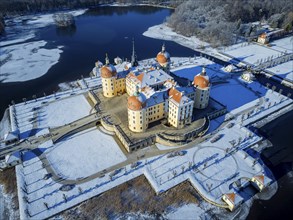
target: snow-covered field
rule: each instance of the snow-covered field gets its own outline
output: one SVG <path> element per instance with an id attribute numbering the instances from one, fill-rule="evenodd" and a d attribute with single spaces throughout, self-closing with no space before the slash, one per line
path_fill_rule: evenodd
<path id="1" fill-rule="evenodd" d="M 230 46 L 226 49 L 223 52 L 228 55 L 234 57 L 243 62 L 249 63 L 249 64 L 253 65 L 257 65 L 260 61 L 264 61 L 266 59 L 270 57 L 276 58 L 282 54 L 282 51 L 275 50 L 268 47 L 252 43 L 253 44 L 243 43 L 242 43 Z"/>
<path id="2" fill-rule="evenodd" d="M 125 156 L 112 136 L 107 135 L 103 133 L 96 128 L 91 128 L 63 140 L 60 143 L 56 144 L 54 149 L 47 154 L 47 158 L 54 169 L 56 173 L 68 179 L 75 179 L 87 177 L 105 169 L 126 160 L 126 156 Z"/>
<path id="3" fill-rule="evenodd" d="M 46 104 L 39 110 L 39 122 L 38 126 L 41 127 L 55 127 L 64 125 L 79 119 L 86 116 L 90 114 L 91 107 L 86 99 L 84 95 L 77 95 L 71 97 L 57 100 L 57 101 Z"/>
<path id="4" fill-rule="evenodd" d="M 266 69 L 269 71 L 283 78 L 285 78 L 293 82 L 293 60 L 286 62 L 273 67 Z"/>
<path id="5" fill-rule="evenodd" d="M 40 15 L 34 15 L 24 16 L 7 20 L 6 35 L 0 39 L 1 40 L 0 45 L 0 62 L 2 63 L 0 77 L 0 81 L 4 82 L 19 82 L 31 80 L 43 76 L 51 67 L 57 63 L 62 52 L 62 45 L 60 45 L 55 48 L 45 48 L 47 42 L 40 40 L 33 40 L 36 36 L 36 31 L 41 28 L 54 24 L 53 14 L 42 14 Z M 69 12 L 75 16 L 79 16 L 87 10 L 77 10 Z"/>
<path id="6" fill-rule="evenodd" d="M 289 37 L 288 37 L 273 41 L 272 43 L 271 41 L 271 48 L 280 51 L 292 53 L 293 51 L 293 36 Z"/>
<path id="7" fill-rule="evenodd" d="M 223 204 L 221 197 L 223 193 L 231 192 L 231 183 L 243 176 L 249 178 L 255 175 L 265 173 L 270 179 L 270 173 L 259 163 L 254 164 L 254 159 L 245 154 L 245 150 L 258 142 L 262 139 L 243 126 L 280 109 L 293 102 L 275 92 L 268 90 L 256 82 L 247 84 L 235 77 L 231 79 L 231 74 L 223 71 L 221 66 L 205 59 L 196 58 L 173 58 L 173 73 L 191 79 L 202 70 L 199 66 L 205 65 L 208 74 L 214 82 L 225 82 L 213 85 L 215 98 L 227 105 L 230 113 L 239 114 L 232 122 L 243 125 L 235 125 L 231 128 L 226 127 L 218 128 L 224 120 L 225 115 L 211 122 L 210 128 L 213 132 L 212 136 L 220 135 L 220 139 L 214 143 L 211 142 L 212 137 L 199 145 L 184 150 L 186 155 L 168 158 L 166 154 L 141 160 L 139 166 L 134 169 L 128 165 L 121 167 L 120 171 L 111 179 L 108 172 L 104 177 L 92 179 L 77 185 L 70 191 L 60 191 L 61 183 L 43 179 L 44 175 L 49 171 L 66 180 L 75 181 L 94 174 L 121 162 L 127 164 L 125 155 L 121 151 L 114 139 L 96 129 L 91 129 L 76 134 L 63 140 L 53 147 L 51 142 L 40 146 L 38 150 L 26 153 L 24 165 L 17 166 L 17 177 L 20 202 L 20 210 L 22 218 L 29 218 L 28 214 L 33 218 L 46 218 L 64 210 L 140 175 L 145 175 L 156 192 L 163 192 L 188 179 L 200 192 L 204 197 L 219 204 Z M 65 91 L 46 97 L 30 101 L 26 104 L 22 103 L 14 105 L 21 132 L 40 127 L 56 126 L 65 124 L 89 114 L 90 107 L 83 95 L 72 96 L 71 93 L 84 93 L 88 88 Z M 52 170 L 42 166 L 42 162 L 34 152 L 44 151 Z M 84 78 L 84 86 L 89 85 L 94 86 L 100 84 L 99 78 Z M 158 149 L 164 150 L 169 148 L 159 144 Z M 61 118 L 56 117 L 63 112 L 69 112 Z M 232 140 L 236 141 L 235 148 L 230 144 Z M 241 118 L 246 111 L 251 114 Z M 200 216 L 202 212 L 194 214 L 196 218 Z M 232 105 L 235 101 L 239 106 Z M 37 121 L 37 126 L 33 123 Z"/>
<path id="8" fill-rule="evenodd" d="M 183 205 L 183 206 L 176 209 L 168 214 L 167 214 L 166 218 L 172 220 L 177 220 L 181 219 L 188 220 L 192 220 L 197 219 L 196 216 L 199 216 L 204 215 L 205 211 L 198 206 L 194 204 L 186 204 L 188 205 Z"/>
<path id="9" fill-rule="evenodd" d="M 56 93 L 56 95 L 52 95 L 40 98 L 38 98 L 38 101 L 32 100 L 22 103 L 17 104 L 13 107 L 14 108 L 10 107 L 11 111 L 13 111 L 16 116 L 17 120 L 17 127 L 20 133 L 20 137 L 24 139 L 35 134 L 39 132 L 43 129 L 47 129 L 48 127 L 52 127 L 64 125 L 83 117 L 89 115 L 91 108 L 84 95 L 80 94 L 85 92 L 85 90 L 75 89 L 72 92 L 72 90 Z M 72 95 L 73 93 L 78 94 L 73 96 Z"/>
<path id="10" fill-rule="evenodd" d="M 120 184 L 143 174 L 154 188 L 156 192 L 163 192 L 186 180 L 191 181 L 194 186 L 206 197 L 217 203 L 222 203 L 221 198 L 222 194 L 231 191 L 230 186 L 236 178 L 243 176 L 250 178 L 255 175 L 264 172 L 262 168 L 259 164 L 252 165 L 253 160 L 248 156 L 244 161 L 242 150 L 261 139 L 257 136 L 252 134 L 251 138 L 247 138 L 247 129 L 242 128 L 244 132 L 239 132 L 239 127 L 236 126 L 232 128 L 225 128 L 220 132 L 223 136 L 219 141 L 213 144 L 209 142 L 203 145 L 185 150 L 185 155 L 168 158 L 166 154 L 142 160 L 140 164 L 137 168 L 132 168 L 128 165 L 115 175 L 111 180 L 108 173 L 103 177 L 97 178 L 74 186 L 72 190 L 68 191 L 61 191 L 59 188 L 63 185 L 50 179 L 46 180 L 42 179 L 47 172 L 46 166 L 42 166 L 42 162 L 38 156 L 32 152 L 28 152 L 24 156 L 25 163 L 16 167 L 19 197 L 20 201 L 20 210 L 22 219 L 30 218 L 35 219 L 42 218 L 46 218 L 114 187 Z M 41 151 L 44 152 L 53 167 L 54 172 L 63 178 L 66 176 L 66 180 L 75 179 L 79 177 L 84 177 L 100 170 L 117 162 L 125 160 L 125 156 L 115 148 L 114 150 L 109 142 L 105 141 L 105 145 L 100 144 L 105 140 L 105 136 L 101 142 L 101 134 L 95 135 L 98 130 L 87 130 L 82 136 L 79 134 L 53 147 L 51 142 L 47 142 L 41 145 L 35 152 Z M 243 138 L 238 145 L 238 152 L 225 155 L 225 150 L 229 141 L 235 138 L 235 134 L 239 135 Z M 195 218 L 200 216 L 202 212 L 194 213 Z M 106 157 L 107 152 L 114 157 L 110 159 Z M 232 169 L 221 169 L 219 172 L 219 167 L 229 167 Z M 212 152 L 215 147 L 221 153 Z M 103 161 L 103 168 L 99 166 L 99 161 Z M 235 162 L 235 166 L 231 166 L 231 160 Z M 214 187 L 209 188 L 212 183 Z M 218 183 L 221 187 L 216 187 Z M 232 174 L 236 177 L 231 178 Z M 174 215 L 177 216 L 175 211 Z"/>
<path id="11" fill-rule="evenodd" d="M 215 99 L 223 104 L 227 106 L 227 111 L 231 111 L 240 107 L 248 103 L 252 102 L 259 98 L 254 93 L 246 88 L 242 85 L 236 80 L 230 78 L 229 83 L 225 83 L 217 85 L 212 86 L 211 93 L 211 97 Z"/>

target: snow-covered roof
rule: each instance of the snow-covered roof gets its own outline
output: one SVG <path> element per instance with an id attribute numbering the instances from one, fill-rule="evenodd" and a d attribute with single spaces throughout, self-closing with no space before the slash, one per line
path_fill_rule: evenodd
<path id="1" fill-rule="evenodd" d="M 194 87 L 176 87 L 176 89 L 180 92 L 182 92 L 186 95 L 190 95 L 188 94 L 194 93 Z"/>
<path id="2" fill-rule="evenodd" d="M 232 72 L 238 68 L 236 67 L 232 64 L 228 65 L 224 68 L 224 71 L 228 72 Z"/>
<path id="3" fill-rule="evenodd" d="M 11 154 L 6 155 L 5 157 L 5 161 L 7 164 L 17 161 L 21 160 L 21 156 L 19 151 L 17 151 Z"/>
<path id="4" fill-rule="evenodd" d="M 134 77 L 136 81 L 139 81 L 140 87 L 143 88 L 147 86 L 151 86 L 164 83 L 164 82 L 168 80 L 173 79 L 173 77 L 172 77 L 162 70 L 159 70 L 155 69 L 148 72 L 135 73 L 130 76 L 133 80 Z"/>
<path id="5" fill-rule="evenodd" d="M 166 91 L 159 91 L 152 93 L 149 97 L 146 102 L 147 107 L 150 107 L 161 103 L 165 101 L 166 97 Z"/>
<path id="6" fill-rule="evenodd" d="M 18 135 L 14 132 L 9 132 L 5 134 L 4 137 L 4 141 L 9 141 L 13 140 L 18 139 Z"/>

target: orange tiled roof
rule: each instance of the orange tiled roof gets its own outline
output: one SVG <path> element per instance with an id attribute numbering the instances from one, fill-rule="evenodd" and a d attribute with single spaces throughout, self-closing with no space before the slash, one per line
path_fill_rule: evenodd
<path id="1" fill-rule="evenodd" d="M 164 54 L 162 53 L 158 53 L 157 57 L 156 58 L 159 63 L 162 64 L 166 63 L 168 61 Z"/>
<path id="2" fill-rule="evenodd" d="M 137 78 L 141 83 L 143 81 L 144 73 L 141 73 L 141 74 L 137 76 Z"/>
<path id="3" fill-rule="evenodd" d="M 194 77 L 194 82 L 193 80 L 194 86 L 197 86 L 201 88 L 202 89 L 203 89 L 209 86 L 209 82 L 205 77 L 201 75 L 198 75 Z"/>
<path id="4" fill-rule="evenodd" d="M 266 33 L 263 33 L 258 37 L 262 38 L 266 38 L 267 37 Z"/>
<path id="5" fill-rule="evenodd" d="M 225 194 L 228 199 L 234 204 L 235 200 L 235 193 L 227 193 L 229 194 Z"/>
<path id="6" fill-rule="evenodd" d="M 169 91 L 168 93 L 170 97 L 171 95 L 175 102 L 176 101 L 178 103 L 180 103 L 182 97 L 182 93 L 178 91 L 178 90 L 173 87 L 169 90 Z"/>
<path id="7" fill-rule="evenodd" d="M 116 75 L 117 73 L 115 69 L 107 66 L 103 66 L 100 70 L 101 74 L 101 77 L 104 78 L 110 78 Z"/>
<path id="8" fill-rule="evenodd" d="M 255 180 L 256 179 L 263 184 L 264 184 L 264 175 L 257 175 L 259 176 L 255 176 Z"/>
<path id="9" fill-rule="evenodd" d="M 145 106 L 144 103 L 143 103 L 141 98 L 137 96 L 132 96 L 128 97 L 128 108 L 134 111 L 140 110 Z"/>

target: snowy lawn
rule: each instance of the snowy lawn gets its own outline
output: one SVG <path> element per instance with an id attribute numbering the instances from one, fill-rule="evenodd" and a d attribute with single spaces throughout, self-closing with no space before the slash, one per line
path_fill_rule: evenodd
<path id="1" fill-rule="evenodd" d="M 221 103 L 227 106 L 227 111 L 231 111 L 240 107 L 246 104 L 258 99 L 258 96 L 253 92 L 246 88 L 242 85 L 236 80 L 230 78 L 229 83 L 227 83 L 219 84 L 211 87 L 211 97 L 215 99 Z"/>
<path id="2" fill-rule="evenodd" d="M 109 167 L 126 160 L 126 156 L 125 156 L 112 136 L 107 135 L 101 132 L 95 128 L 91 128 L 93 129 L 86 130 L 71 137 L 69 137 L 57 144 L 55 149 L 48 153 L 47 157 L 54 169 L 56 173 L 59 173 L 60 175 L 69 179 L 76 179 L 89 176 Z"/>
<path id="3" fill-rule="evenodd" d="M 279 56 L 282 52 L 275 50 L 265 46 L 263 46 L 256 44 L 251 44 L 243 46 L 242 45 L 244 44 L 236 44 L 236 45 L 229 46 L 227 50 L 223 51 L 224 53 L 236 58 L 237 59 L 246 62 L 250 64 L 255 64 L 259 61 L 266 59 L 273 56 L 273 58 L 275 58 Z"/>
<path id="4" fill-rule="evenodd" d="M 292 53 L 293 51 L 293 37 L 291 36 L 289 37 L 284 38 L 277 40 L 276 40 L 270 43 L 271 44 L 271 48 L 281 51 L 285 52 L 286 51 Z"/>
<path id="5" fill-rule="evenodd" d="M 56 93 L 55 95 L 51 95 L 44 97 L 39 98 L 36 100 L 32 100 L 16 104 L 13 109 L 12 106 L 10 108 L 16 116 L 17 122 L 17 128 L 20 132 L 20 137 L 23 139 L 34 135 L 39 132 L 42 132 L 41 129 L 45 129 L 49 127 L 58 126 L 64 125 L 65 123 L 69 123 L 82 117 L 89 115 L 90 106 L 84 96 L 85 95 L 78 95 L 85 92 L 85 90 L 77 89 Z M 66 114 L 66 112 L 69 112 L 69 108 L 72 115 Z M 77 95 L 73 96 L 72 95 L 73 93 Z"/>
<path id="6" fill-rule="evenodd" d="M 43 106 L 38 113 L 38 127 L 55 127 L 64 125 L 89 115 L 90 113 L 91 107 L 84 95 L 78 95 L 76 96 L 75 96 L 63 99 L 60 99 Z"/>
<path id="7" fill-rule="evenodd" d="M 179 156 L 168 158 L 166 154 L 150 158 L 143 159 L 138 167 L 132 168 L 128 165 L 119 173 L 110 180 L 108 172 L 104 177 L 93 179 L 74 187 L 72 190 L 65 192 L 58 189 L 63 185 L 50 179 L 46 180 L 42 179 L 46 173 L 46 169 L 42 167 L 42 163 L 39 158 L 30 153 L 26 154 L 25 159 L 31 158 L 22 165 L 16 166 L 19 200 L 20 198 L 20 211 L 22 219 L 40 219 L 47 218 L 114 187 L 138 176 L 144 174 L 155 190 L 157 192 L 163 192 L 184 181 L 188 180 L 206 197 L 216 202 L 222 203 L 221 198 L 222 194 L 230 191 L 230 185 L 240 177 L 244 176 L 249 178 L 262 172 L 262 168 L 258 163 L 252 166 L 252 160 L 249 155 L 245 160 L 242 149 L 226 158 L 222 152 L 226 149 L 228 141 L 241 137 L 242 141 L 239 145 L 241 149 L 251 146 L 261 138 L 254 135 L 247 139 L 248 129 L 235 126 L 231 129 L 225 128 L 220 130 L 220 134 L 223 136 L 220 140 L 213 144 L 208 141 L 198 146 L 185 150 L 184 156 Z M 114 143 L 105 141 L 104 137 L 113 138 L 101 133 L 95 129 L 90 129 L 81 135 L 77 134 L 54 147 L 50 147 L 50 150 L 45 151 L 45 146 L 40 146 L 40 150 L 44 151 L 55 170 L 57 165 L 56 171 L 74 179 L 86 176 L 98 171 L 108 166 L 119 162 L 125 160 L 125 157 L 118 148 L 112 149 Z M 211 171 L 206 175 L 202 175 L 204 171 L 203 166 L 208 157 L 207 171 Z M 219 175 L 218 162 L 223 167 L 230 167 L 230 171 L 223 169 Z M 170 218 L 176 218 L 178 214 L 176 211 L 171 214 Z M 195 218 L 202 215 L 202 212 L 193 214 Z M 210 193 L 206 188 L 214 185 Z M 231 160 L 236 162 L 235 166 L 231 166 Z M 197 173 L 193 168 L 198 168 L 201 172 Z M 185 218 L 189 218 L 189 214 L 185 212 Z M 201 151 L 201 156 L 197 153 L 197 149 Z M 218 153 L 214 158 L 210 157 L 216 153 Z M 100 166 L 99 161 L 102 161 L 103 167 Z M 214 147 L 218 150 L 213 152 Z M 49 208 L 45 207 L 46 202 Z M 107 157 L 107 153 L 112 155 Z M 213 178 L 218 175 L 217 179 Z M 240 167 L 239 171 L 236 167 Z"/>
<path id="8" fill-rule="evenodd" d="M 173 67 L 171 70 L 171 72 L 180 77 L 186 78 L 193 81 L 194 77 L 198 74 L 202 72 L 202 67 L 205 66 L 207 74 L 212 80 L 210 80 L 214 82 L 213 78 L 216 77 L 224 77 L 224 78 L 229 76 L 229 73 L 223 71 L 223 66 L 215 63 L 205 58 L 201 57 L 178 59 L 172 57 L 171 60 L 174 61 Z"/>
<path id="9" fill-rule="evenodd" d="M 293 60 L 286 62 L 273 67 L 266 69 L 269 71 L 281 77 L 289 80 L 293 82 Z"/>

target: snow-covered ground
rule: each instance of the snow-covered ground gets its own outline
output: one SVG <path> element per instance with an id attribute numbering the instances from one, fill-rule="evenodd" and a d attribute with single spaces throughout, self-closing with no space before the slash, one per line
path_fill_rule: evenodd
<path id="1" fill-rule="evenodd" d="M 27 209 L 32 218 L 46 218 L 99 194 L 140 175 L 145 175 L 154 188 L 156 192 L 163 192 L 186 180 L 190 181 L 206 198 L 217 203 L 223 204 L 221 197 L 223 193 L 231 192 L 230 185 L 237 179 L 242 176 L 249 178 L 255 175 L 263 173 L 267 174 L 262 165 L 257 163 L 253 165 L 254 160 L 243 151 L 262 139 L 243 126 L 235 125 L 231 128 L 225 127 L 218 130 L 218 126 L 222 124 L 225 116 L 212 121 L 210 129 L 214 135 L 220 135 L 221 139 L 211 144 L 211 138 L 193 148 L 186 149 L 184 156 L 168 158 L 166 154 L 142 160 L 140 165 L 134 169 L 127 165 L 111 179 L 108 172 L 104 177 L 93 179 L 77 185 L 70 191 L 60 191 L 61 184 L 52 180 L 43 180 L 43 176 L 48 172 L 42 165 L 41 160 L 32 152 L 26 153 L 24 165 L 17 166 L 17 177 L 20 202 L 20 210 L 22 218 L 28 218 Z M 96 129 L 91 129 L 77 134 L 64 140 L 52 148 L 51 143 L 40 146 L 39 149 L 46 154 L 54 172 L 62 178 L 66 177 L 67 181 L 89 176 L 117 163 L 125 161 L 125 157 L 111 136 L 100 132 Z M 175 73 L 190 79 L 202 69 L 197 67 L 206 61 L 207 67 L 207 74 L 212 73 L 214 79 L 219 80 L 221 77 L 228 81 L 227 86 L 232 88 L 228 95 L 236 93 L 241 86 L 239 98 L 246 97 L 247 105 L 232 108 L 229 104 L 230 100 L 225 98 L 220 100 L 230 108 L 234 114 L 244 111 L 255 106 L 259 99 L 255 94 L 256 89 L 259 96 L 264 96 L 265 102 L 260 103 L 264 108 L 260 114 L 255 110 L 249 117 L 245 116 L 241 122 L 240 116 L 235 119 L 235 124 L 242 122 L 243 125 L 250 123 L 292 102 L 276 92 L 268 91 L 257 83 L 251 83 L 246 86 L 236 78 L 231 79 L 230 74 L 220 71 L 221 67 L 201 58 L 181 58 L 172 64 L 177 65 Z M 88 114 L 89 107 L 82 95 L 71 96 L 72 90 L 68 90 L 48 97 L 41 98 L 37 101 L 29 101 L 26 105 L 22 103 L 15 105 L 16 113 L 20 125 L 34 124 L 28 120 L 33 117 L 36 112 L 40 112 L 40 116 L 45 115 L 43 123 L 53 121 L 55 126 L 70 122 L 53 117 L 47 119 L 45 118 L 55 114 L 56 108 L 61 108 L 64 113 L 70 108 L 70 114 L 80 107 L 79 103 L 86 107 L 81 112 L 77 111 L 79 117 Z M 224 84 L 215 85 L 224 98 L 226 96 Z M 96 79 L 85 78 L 85 82 L 93 82 L 92 86 L 101 84 Z M 269 105 L 268 103 L 278 99 L 283 101 L 279 103 Z M 167 146 L 159 145 L 158 149 L 165 150 Z M 230 144 L 232 140 L 236 141 L 235 148 Z M 83 90 L 74 90 L 75 93 L 86 91 L 85 87 Z M 24 190 L 24 180 L 27 184 Z M 196 218 L 200 216 L 201 214 L 195 214 Z M 184 66 L 190 67 L 185 70 Z M 48 205 L 48 210 L 44 203 Z"/>
<path id="2" fill-rule="evenodd" d="M 57 63 L 62 52 L 62 45 L 60 45 L 55 48 L 45 48 L 47 42 L 40 40 L 33 40 L 36 36 L 36 31 L 41 28 L 54 24 L 53 14 L 43 14 L 39 15 L 35 15 L 23 16 L 7 20 L 6 35 L 0 39 L 1 40 L 0 45 L 1 50 L 0 55 L 1 68 L 0 79 L 1 83 L 10 82 L 19 82 L 31 80 L 43 76 L 51 67 Z M 70 11 L 74 16 L 78 16 L 84 13 L 87 10 L 78 10 L 74 11 Z"/>
<path id="3" fill-rule="evenodd" d="M 219 129 L 224 120 L 225 116 L 212 120 L 209 132 L 213 132 L 212 136 L 220 135 L 219 141 L 211 143 L 211 137 L 199 145 L 184 150 L 186 155 L 168 158 L 166 154 L 142 160 L 140 165 L 134 169 L 127 165 L 126 158 L 112 137 L 95 129 L 90 129 L 76 134 L 63 140 L 55 146 L 50 143 L 39 146 L 39 151 L 44 152 L 53 171 L 62 178 L 73 181 L 85 178 L 121 162 L 124 164 L 121 170 L 111 179 L 108 172 L 104 177 L 89 180 L 76 186 L 68 192 L 60 191 L 61 184 L 52 180 L 43 180 L 43 176 L 49 171 L 42 166 L 42 162 L 34 152 L 38 152 L 38 150 L 26 153 L 24 165 L 17 166 L 17 177 L 21 211 L 22 218 L 28 218 L 27 209 L 32 218 L 46 218 L 123 183 L 140 175 L 145 175 L 154 188 L 156 192 L 163 192 L 186 180 L 190 181 L 200 192 L 204 197 L 219 204 L 223 204 L 221 197 L 223 193 L 231 192 L 231 184 L 238 178 L 243 176 L 248 178 L 263 173 L 270 176 L 260 163 L 254 164 L 254 159 L 245 154 L 245 150 L 258 142 L 262 139 L 250 131 L 244 126 L 283 108 L 293 102 L 274 91 L 268 90 L 256 82 L 247 84 L 235 77 L 231 78 L 232 73 L 223 72 L 221 66 L 203 58 L 195 57 L 193 58 L 173 58 L 173 70 L 175 74 L 192 80 L 194 76 L 201 71 L 201 66 L 205 64 L 207 73 L 215 84 L 212 88 L 212 96 L 227 106 L 229 113 L 238 116 L 232 121 L 235 125 L 231 129 L 226 126 Z M 94 87 L 100 85 L 99 76 L 82 80 L 84 84 L 82 89 L 67 90 L 48 97 L 39 98 L 37 101 L 31 100 L 27 104 L 21 103 L 14 106 L 18 123 L 23 137 L 26 132 L 31 133 L 31 129 L 63 125 L 84 116 L 89 115 L 90 107 L 82 94 L 88 90 L 87 85 Z M 168 146 L 158 145 L 158 149 L 167 150 Z M 61 118 L 56 117 L 65 112 L 69 112 Z M 232 140 L 236 141 L 235 148 L 230 144 Z M 28 185 L 24 188 L 23 180 Z M 72 97 L 71 93 L 78 93 Z M 44 203 L 48 204 L 48 210 Z M 200 217 L 200 213 L 194 216 Z M 249 112 L 249 116 L 244 114 Z M 238 103 L 238 106 L 232 104 Z"/>
<path id="4" fill-rule="evenodd" d="M 293 36 L 289 37 L 283 38 L 282 39 L 276 40 L 270 43 L 271 44 L 271 48 L 280 51 L 291 53 L 293 52 Z"/>
<path id="5" fill-rule="evenodd" d="M 103 133 L 96 128 L 91 128 L 91 129 L 83 131 L 68 138 L 66 138 L 59 143 L 55 145 L 55 148 L 47 154 L 47 158 L 54 169 L 56 173 L 68 179 L 77 179 L 90 176 L 109 167 L 126 160 L 126 156 L 125 156 L 112 136 L 107 135 Z"/>
<path id="6" fill-rule="evenodd" d="M 17 119 L 17 127 L 20 133 L 20 137 L 23 139 L 41 132 L 42 129 L 46 129 L 49 127 L 54 127 L 64 125 L 83 117 L 89 115 L 91 108 L 85 97 L 81 93 L 85 93 L 85 90 L 77 89 L 72 90 L 56 93 L 56 94 L 40 98 L 36 101 L 34 100 L 26 101 L 26 103 L 21 103 L 17 104 L 13 107 L 10 107 L 14 113 Z M 74 96 L 71 94 L 75 94 Z"/>
<path id="7" fill-rule="evenodd" d="M 206 211 L 202 209 L 198 206 L 194 204 L 186 204 L 188 205 L 184 205 L 174 210 L 166 215 L 166 218 L 172 220 L 180 220 L 178 219 L 190 220 L 199 219 L 195 217 L 198 216 L 200 216 L 204 214 L 205 212 Z"/>
<path id="8" fill-rule="evenodd" d="M 125 160 L 125 157 L 117 148 L 113 149 L 110 143 L 100 138 L 96 139 L 94 134 L 98 130 L 89 130 L 82 134 L 78 134 L 72 138 L 73 140 L 68 139 L 53 147 L 51 142 L 47 142 L 38 147 L 40 149 L 33 152 L 27 152 L 24 156 L 25 163 L 16 167 L 19 197 L 20 201 L 20 210 L 22 219 L 29 218 L 28 212 L 32 219 L 41 218 L 46 218 L 114 187 L 120 184 L 143 174 L 154 188 L 156 192 L 163 192 L 186 180 L 191 181 L 194 186 L 206 197 L 211 200 L 222 204 L 221 197 L 222 194 L 231 191 L 230 186 L 236 178 L 243 176 L 250 178 L 255 175 L 264 172 L 262 168 L 258 163 L 252 165 L 253 160 L 248 156 L 244 160 L 244 154 L 241 150 L 260 140 L 260 138 L 254 134 L 249 138 L 247 138 L 248 129 L 242 128 L 243 132 L 239 132 L 239 127 L 236 126 L 232 128 L 225 128 L 220 132 L 223 136 L 219 141 L 213 144 L 209 142 L 203 145 L 185 150 L 185 155 L 169 158 L 165 155 L 156 156 L 141 161 L 140 165 L 134 169 L 128 165 L 110 179 L 108 172 L 104 177 L 97 178 L 74 186 L 72 190 L 68 191 L 60 191 L 61 184 L 50 179 L 44 180 L 43 178 L 47 171 L 41 160 L 34 152 L 44 151 L 46 156 L 59 176 L 66 179 L 84 177 L 112 165 L 117 162 Z M 238 151 L 234 153 L 232 148 L 230 153 L 225 155 L 225 150 L 229 141 L 235 138 L 235 134 L 239 135 L 243 138 L 237 146 Z M 113 157 L 107 161 L 107 150 L 110 156 L 113 152 Z M 203 213 L 201 212 L 193 214 L 196 218 Z M 104 151 L 100 142 L 105 142 Z M 99 166 L 101 159 L 105 165 Z M 230 167 L 230 169 L 218 169 L 222 167 Z M 231 166 L 231 160 L 235 166 Z M 45 203 L 49 206 L 47 210 Z M 102 133 L 96 136 L 101 137 Z M 76 138 L 79 139 L 76 144 Z M 235 178 L 231 178 L 234 174 Z M 219 183 L 221 187 L 217 187 Z"/>
<path id="9" fill-rule="evenodd" d="M 293 82 L 293 60 L 286 62 L 273 67 L 268 68 L 267 70 L 283 78 L 285 78 Z"/>
<path id="10" fill-rule="evenodd" d="M 254 65 L 258 65 L 262 62 L 264 62 L 268 59 L 276 58 L 280 57 L 285 54 L 293 53 L 292 41 L 293 43 L 293 37 L 288 37 L 277 40 L 269 43 L 272 46 L 268 47 L 253 43 L 249 44 L 245 42 L 237 44 L 218 50 L 214 48 L 211 48 L 209 44 L 200 40 L 194 36 L 190 37 L 186 37 L 173 31 L 173 30 L 164 23 L 149 28 L 143 35 L 149 37 L 157 39 L 168 40 L 173 41 L 181 45 L 204 53 L 209 54 L 223 60 L 237 64 L 242 60 L 245 64 Z M 292 66 L 288 65 L 283 66 L 279 68 L 279 65 L 274 68 L 281 71 L 277 74 L 286 77 L 284 78 L 291 80 L 292 74 L 288 73 L 292 71 Z M 237 58 L 238 60 L 233 59 L 233 57 Z"/>
<path id="11" fill-rule="evenodd" d="M 250 44 L 246 43 L 239 43 L 241 44 L 236 44 L 229 47 L 223 50 L 223 53 L 236 58 L 240 61 L 245 62 L 252 65 L 256 65 L 261 61 L 263 61 L 268 58 L 271 57 L 275 58 L 281 55 L 283 51 L 279 51 L 274 49 L 269 48 L 269 47 L 253 43 Z"/>
<path id="12" fill-rule="evenodd" d="M 86 99 L 84 95 L 78 95 L 74 96 L 55 101 L 44 105 L 38 112 L 39 116 L 39 122 L 38 126 L 41 127 L 55 127 L 64 125 L 89 115 L 90 113 L 91 107 Z"/>
<path id="13" fill-rule="evenodd" d="M 171 28 L 166 25 L 166 22 L 162 24 L 156 25 L 149 28 L 148 29 L 148 30 L 143 33 L 144 36 L 153 38 L 157 39 L 168 40 L 173 41 L 183 46 L 187 47 L 191 49 L 201 50 L 204 46 L 205 49 L 209 49 L 209 51 L 215 51 L 215 50 L 211 48 L 209 44 L 200 40 L 196 37 L 192 36 L 193 37 L 186 37 L 182 35 L 175 33 Z"/>

